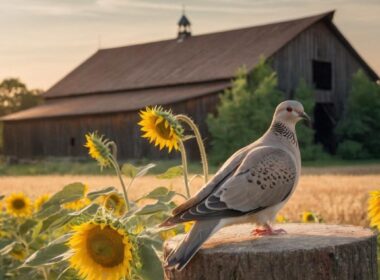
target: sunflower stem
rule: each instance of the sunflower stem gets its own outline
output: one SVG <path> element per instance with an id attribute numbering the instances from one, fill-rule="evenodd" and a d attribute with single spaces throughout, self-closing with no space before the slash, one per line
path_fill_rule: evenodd
<path id="1" fill-rule="evenodd" d="M 117 162 L 117 146 L 115 142 L 111 141 L 107 144 L 110 146 L 111 146 L 111 148 L 112 156 L 115 162 Z"/>
<path id="2" fill-rule="evenodd" d="M 180 139 L 179 142 L 179 146 L 181 154 L 183 170 L 184 180 L 184 182 L 186 190 L 186 194 L 187 198 L 190 198 L 190 194 L 188 178 L 187 161 L 187 157 L 185 147 L 182 141 Z"/>
<path id="3" fill-rule="evenodd" d="M 208 166 L 207 155 L 206 153 L 204 144 L 199 130 L 197 126 L 190 117 L 186 116 L 187 115 L 179 114 L 181 115 L 176 115 L 176 119 L 185 123 L 193 130 L 199 149 L 202 164 L 205 183 L 209 182 L 208 181 Z"/>
<path id="4" fill-rule="evenodd" d="M 50 279 L 48 277 L 48 274 L 45 267 L 43 266 L 42 265 L 41 269 L 44 279 L 46 280 Z"/>
<path id="5" fill-rule="evenodd" d="M 122 187 L 124 198 L 126 204 L 127 212 L 128 212 L 130 208 L 130 204 L 129 202 L 127 190 L 123 180 L 122 177 L 120 168 L 116 161 L 115 161 L 113 157 L 112 158 L 110 161 L 113 166 L 120 181 Z"/>

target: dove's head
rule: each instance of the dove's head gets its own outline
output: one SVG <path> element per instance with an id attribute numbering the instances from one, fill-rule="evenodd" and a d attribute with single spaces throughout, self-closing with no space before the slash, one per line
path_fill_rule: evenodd
<path id="1" fill-rule="evenodd" d="M 285 101 L 280 103 L 277 107 L 274 114 L 274 121 L 278 121 L 293 124 L 295 125 L 298 121 L 303 120 L 305 120 L 310 127 L 311 121 L 310 117 L 304 112 L 304 110 L 303 106 L 300 102 L 293 100 L 287 100 Z"/>

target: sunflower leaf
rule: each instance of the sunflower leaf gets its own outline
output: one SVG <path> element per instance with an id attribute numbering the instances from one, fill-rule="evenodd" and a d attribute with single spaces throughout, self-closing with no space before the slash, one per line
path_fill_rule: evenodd
<path id="1" fill-rule="evenodd" d="M 127 163 L 122 166 L 122 170 L 121 170 L 124 175 L 131 178 L 141 177 L 145 175 L 150 169 L 156 166 L 155 164 L 151 163 L 148 164 L 143 166 L 137 167 L 129 163 Z"/>
<path id="2" fill-rule="evenodd" d="M 62 190 L 53 195 L 43 206 L 43 209 L 55 204 L 61 204 L 74 201 L 83 198 L 84 193 L 85 189 L 85 185 L 81 183 L 77 182 L 78 183 L 73 183 L 65 186 Z"/>
<path id="3" fill-rule="evenodd" d="M 148 171 L 152 168 L 156 166 L 155 164 L 151 163 L 148 164 L 144 166 L 142 166 L 138 168 L 138 173 L 137 171 L 136 177 L 141 177 L 147 174 Z"/>
<path id="4" fill-rule="evenodd" d="M 183 169 L 182 165 L 178 165 L 178 166 L 171 167 L 164 172 L 164 173 L 157 176 L 157 178 L 162 179 L 171 179 L 180 176 L 184 175 L 183 174 Z"/>
<path id="5" fill-rule="evenodd" d="M 116 191 L 115 187 L 108 187 L 101 190 L 88 193 L 87 196 L 92 201 L 101 196 L 106 195 L 107 195 Z"/>
<path id="6" fill-rule="evenodd" d="M 57 263 L 65 260 L 69 258 L 70 256 L 69 248 L 66 244 L 61 242 L 57 243 L 52 242 L 45 247 L 44 247 L 37 251 L 28 258 L 21 267 L 37 267 L 43 265 L 49 265 Z"/>
<path id="7" fill-rule="evenodd" d="M 156 188 L 147 194 L 137 200 L 138 201 L 144 199 L 153 199 L 158 200 L 162 202 L 167 202 L 171 200 L 175 195 L 176 193 L 173 191 L 171 191 L 167 188 L 162 186 Z"/>
<path id="8" fill-rule="evenodd" d="M 138 172 L 138 168 L 133 165 L 129 163 L 126 163 L 125 165 L 124 163 L 121 170 L 124 175 L 131 178 L 135 178 Z"/>
<path id="9" fill-rule="evenodd" d="M 144 238 L 139 238 L 139 253 L 141 260 L 142 266 L 140 271 L 140 275 L 144 280 L 148 280 L 163 279 L 164 276 L 161 261 L 155 249 L 153 244 L 155 241 L 147 237 L 142 237 Z"/>
<path id="10" fill-rule="evenodd" d="M 24 223 L 19 226 L 19 231 L 20 235 L 24 235 L 35 226 L 38 222 L 34 220 L 30 219 L 27 219 Z"/>
<path id="11" fill-rule="evenodd" d="M 153 214 L 158 212 L 167 211 L 170 209 L 169 206 L 159 201 L 157 203 L 153 204 L 146 205 L 141 208 L 137 211 L 136 211 L 135 215 L 148 215 Z"/>
<path id="12" fill-rule="evenodd" d="M 0 255 L 5 255 L 9 253 L 17 243 L 15 241 L 9 240 L 1 240 L 0 243 Z"/>
<path id="13" fill-rule="evenodd" d="M 44 220 L 43 219 L 42 225 L 40 231 L 40 233 L 42 233 L 51 227 L 56 221 L 61 219 L 67 217 L 68 210 L 62 209 L 60 211 L 50 216 Z"/>
<path id="14" fill-rule="evenodd" d="M 51 204 L 53 205 L 45 206 L 45 204 L 39 212 L 37 212 L 36 217 L 38 219 L 44 219 L 50 216 L 55 214 L 61 210 L 61 209 L 60 205 L 56 204 Z"/>

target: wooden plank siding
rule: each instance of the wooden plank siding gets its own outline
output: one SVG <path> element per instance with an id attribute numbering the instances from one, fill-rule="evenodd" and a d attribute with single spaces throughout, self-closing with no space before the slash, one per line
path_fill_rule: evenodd
<path id="1" fill-rule="evenodd" d="M 316 90 L 316 102 L 323 103 L 334 103 L 339 118 L 343 111 L 345 102 L 347 98 L 350 88 L 350 84 L 353 74 L 362 68 L 360 63 L 356 58 L 338 38 L 329 27 L 327 21 L 322 21 L 313 25 L 303 32 L 272 56 L 273 68 L 277 71 L 280 89 L 284 91 L 288 98 L 293 98 L 295 90 L 301 78 L 305 79 L 308 84 L 312 86 L 312 60 L 326 61 L 332 63 L 332 90 L 328 91 Z"/>
<path id="2" fill-rule="evenodd" d="M 52 156 L 57 157 L 86 157 L 86 151 L 83 147 L 85 132 L 97 131 L 118 144 L 120 158 L 158 158 L 179 157 L 178 153 L 169 155 L 165 152 L 161 152 L 148 143 L 145 139 L 141 139 L 140 129 L 137 125 L 139 118 L 135 106 L 129 112 L 108 113 L 100 112 L 82 116 L 65 116 L 54 118 L 29 119 L 4 121 L 4 150 L 6 155 L 27 158 Z M 316 102 L 329 104 L 321 106 L 325 111 L 329 108 L 328 116 L 332 121 L 332 126 L 342 116 L 349 91 L 352 76 L 359 69 L 364 69 L 374 80 L 376 75 L 360 58 L 345 40 L 333 24 L 330 19 L 324 19 L 312 24 L 280 48 L 269 57 L 275 70 L 278 74 L 279 88 L 286 93 L 286 98 L 293 98 L 295 90 L 301 78 L 311 85 L 313 81 L 312 60 L 330 62 L 332 67 L 332 90 L 316 91 Z M 221 87 L 214 90 L 212 94 L 208 94 L 181 101 L 169 100 L 166 108 L 170 108 L 176 113 L 184 113 L 192 117 L 199 126 L 207 144 L 210 136 L 207 129 L 206 118 L 209 112 L 215 112 L 219 97 L 217 92 Z M 198 151 L 193 138 L 190 153 L 191 159 L 198 158 Z M 241 58 L 241 65 L 247 65 L 247 58 L 251 56 L 247 55 Z M 220 68 L 226 67 L 227 58 L 220 63 Z M 71 140 L 75 138 L 75 146 L 70 146 Z M 321 129 L 325 130 L 326 124 L 322 123 Z M 174 96 L 178 96 L 181 92 L 174 92 Z M 254 38 L 246 35 L 250 41 Z M 248 53 L 250 49 L 242 49 Z M 205 65 L 210 62 L 204 60 Z M 264 41 L 262 48 L 266 46 Z M 135 99 L 139 98 L 136 94 Z"/>
<path id="3" fill-rule="evenodd" d="M 149 158 L 168 158 L 179 157 L 179 153 L 171 153 L 169 156 L 166 151 L 161 151 L 149 144 L 147 140 L 141 138 L 140 128 L 137 124 L 139 120 L 138 111 L 116 113 L 44 119 L 13 121 L 4 122 L 4 150 L 7 156 L 14 156 L 22 158 L 50 157 L 78 157 L 82 158 L 86 157 L 86 150 L 83 146 L 85 142 L 84 135 L 88 132 L 97 131 L 118 144 L 119 156 L 122 159 L 132 158 L 136 159 Z M 184 113 L 190 116 L 198 125 L 207 145 L 209 137 L 206 121 L 207 114 L 214 111 L 219 98 L 217 93 L 216 93 L 165 106 L 165 108 L 171 108 L 176 114 Z M 186 143 L 189 147 L 189 158 L 194 159 L 199 158 L 197 147 L 193 138 Z M 75 146 L 71 146 L 72 138 L 75 142 Z"/>

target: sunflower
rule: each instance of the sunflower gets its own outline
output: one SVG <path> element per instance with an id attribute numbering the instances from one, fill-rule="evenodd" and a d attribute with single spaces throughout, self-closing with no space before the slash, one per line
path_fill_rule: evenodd
<path id="1" fill-rule="evenodd" d="M 126 209 L 126 204 L 124 198 L 124 197 L 117 193 L 112 193 L 106 196 L 105 196 L 103 204 L 106 209 L 112 211 L 115 215 L 120 216 L 121 216 L 125 213 Z"/>
<path id="2" fill-rule="evenodd" d="M 376 227 L 380 232 L 380 191 L 371 191 L 370 193 L 370 197 L 368 203 L 368 216 L 370 220 L 370 226 L 372 227 Z"/>
<path id="3" fill-rule="evenodd" d="M 142 130 L 145 134 L 141 137 L 148 138 L 151 143 L 155 141 L 155 146 L 159 146 L 161 151 L 165 146 L 171 152 L 173 148 L 178 151 L 179 147 L 178 144 L 183 136 L 183 128 L 172 113 L 173 112 L 165 110 L 161 107 L 155 107 L 153 108 L 147 108 L 140 112 L 141 121 L 138 123 L 141 127 L 141 132 Z"/>
<path id="4" fill-rule="evenodd" d="M 307 223 L 311 223 L 318 222 L 318 220 L 317 216 L 313 213 L 309 211 L 307 211 L 302 213 L 302 222 Z"/>
<path id="5" fill-rule="evenodd" d="M 88 152 L 90 156 L 98 162 L 101 167 L 106 167 L 110 165 L 111 151 L 109 147 L 110 143 L 111 143 L 108 139 L 104 139 L 104 136 L 99 136 L 96 132 L 94 133 L 89 133 L 85 135 L 86 141 L 85 147 L 88 148 Z"/>
<path id="6" fill-rule="evenodd" d="M 42 208 L 43 204 L 44 204 L 49 200 L 50 196 L 49 194 L 44 194 L 40 196 L 35 200 L 34 205 L 35 211 L 39 211 Z"/>
<path id="7" fill-rule="evenodd" d="M 16 244 L 16 245 L 10 253 L 10 256 L 14 259 L 19 261 L 23 261 L 27 256 L 26 250 L 25 249 L 22 245 L 18 244 Z"/>
<path id="8" fill-rule="evenodd" d="M 161 231 L 160 234 L 161 239 L 164 241 L 177 235 L 177 231 L 173 229 L 168 229 L 170 230 Z"/>
<path id="9" fill-rule="evenodd" d="M 78 211 L 82 209 L 91 203 L 91 200 L 86 196 L 88 192 L 88 186 L 86 185 L 84 185 L 83 194 L 83 198 L 82 198 L 69 202 L 63 204 L 62 207 L 66 209 L 71 210 Z"/>
<path id="10" fill-rule="evenodd" d="M 191 221 L 189 222 L 184 223 L 184 229 L 185 233 L 188 233 L 192 228 L 195 222 Z"/>
<path id="11" fill-rule="evenodd" d="M 287 222 L 287 218 L 285 216 L 281 215 L 277 215 L 276 218 L 276 222 L 279 223 L 283 223 Z"/>
<path id="12" fill-rule="evenodd" d="M 25 194 L 21 193 L 13 193 L 5 199 L 6 209 L 7 213 L 13 216 L 21 218 L 31 216 L 32 212 L 32 205 L 30 200 Z"/>
<path id="13" fill-rule="evenodd" d="M 72 251 L 72 255 L 70 258 L 70 266 L 78 271 L 78 275 L 88 280 L 118 280 L 123 277 L 128 278 L 131 274 L 135 259 L 134 252 L 134 245 L 129 234 L 123 229 L 115 227 L 113 223 L 91 221 L 74 227 L 74 233 L 70 239 L 68 244 Z"/>

